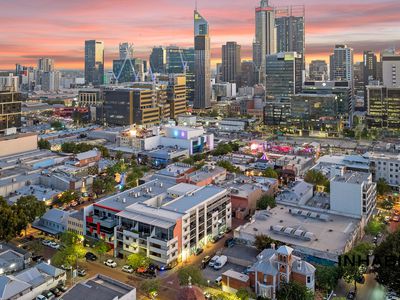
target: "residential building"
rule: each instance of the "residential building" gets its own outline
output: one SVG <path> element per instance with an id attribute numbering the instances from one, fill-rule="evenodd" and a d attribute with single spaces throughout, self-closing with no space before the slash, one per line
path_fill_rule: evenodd
<path id="1" fill-rule="evenodd" d="M 195 95 L 193 104 L 193 108 L 198 109 L 206 109 L 211 107 L 211 79 L 210 58 L 211 52 L 210 47 L 209 26 L 207 20 L 203 17 L 200 14 L 196 9 L 194 12 L 194 30 L 195 38 L 194 36 L 195 54 Z"/>
<path id="2" fill-rule="evenodd" d="M 84 209 L 80 209 L 82 210 L 72 212 L 72 213 L 68 215 L 67 226 L 67 231 L 75 233 L 81 236 L 85 236 L 84 227 L 85 229 L 85 224 Z"/>
<path id="3" fill-rule="evenodd" d="M 85 43 L 85 84 L 91 84 L 95 86 L 98 86 L 104 83 L 104 44 L 102 41 L 90 40 L 86 40 Z"/>
<path id="4" fill-rule="evenodd" d="M 266 91 L 267 97 L 275 98 L 289 97 L 300 92 L 302 88 L 302 56 L 296 52 L 281 52 L 276 54 L 267 55 L 266 62 Z"/>
<path id="5" fill-rule="evenodd" d="M 153 73 L 164 73 L 166 70 L 167 57 L 167 53 L 165 48 L 161 46 L 157 46 L 159 47 L 153 47 L 152 51 L 150 55 L 150 66 Z M 180 72 L 179 73 L 183 73 L 183 70 Z"/>
<path id="6" fill-rule="evenodd" d="M 183 74 L 170 74 L 168 78 L 168 89 L 167 94 L 168 98 L 168 102 L 170 106 L 170 118 L 177 119 L 178 116 L 187 112 L 187 99 L 186 80 L 186 76 Z"/>
<path id="7" fill-rule="evenodd" d="M 328 70 L 328 66 L 325 60 L 312 60 L 309 66 L 309 80 L 312 81 L 325 81 L 329 79 Z"/>
<path id="8" fill-rule="evenodd" d="M 264 83 L 264 76 L 266 72 L 266 59 L 267 55 L 275 54 L 277 51 L 276 39 L 275 16 L 275 11 L 273 7 L 269 5 L 268 0 L 260 0 L 260 6 L 255 9 L 255 43 L 253 43 L 253 60 L 257 67 L 260 73 L 260 83 Z"/>
<path id="9" fill-rule="evenodd" d="M 54 59 L 50 58 L 39 58 L 38 61 L 38 70 L 44 72 L 50 72 L 54 71 Z"/>
<path id="10" fill-rule="evenodd" d="M 334 49 L 334 53 L 330 57 L 330 81 L 346 81 L 350 82 L 353 87 L 353 66 L 354 64 L 353 49 L 348 47 L 347 45 L 336 45 Z"/>
<path id="11" fill-rule="evenodd" d="M 272 248 L 264 249 L 257 257 L 258 261 L 251 267 L 249 273 L 250 285 L 254 290 L 257 296 L 268 298 L 273 300 L 277 300 L 277 292 L 283 284 L 287 284 L 291 282 L 296 282 L 307 287 L 310 291 L 314 292 L 315 288 L 315 274 L 316 268 L 311 264 L 294 255 L 294 249 L 288 246 L 280 246 L 277 250 L 273 243 Z"/>
<path id="12" fill-rule="evenodd" d="M 56 208 L 52 208 L 45 213 L 40 219 L 36 220 L 32 223 L 32 227 L 39 230 L 43 232 L 54 236 L 58 236 L 67 230 L 69 212 L 61 210 Z"/>
<path id="13" fill-rule="evenodd" d="M 376 204 L 376 183 L 372 182 L 372 174 L 368 173 L 356 172 L 346 171 L 348 172 L 341 171 L 341 173 L 335 176 L 330 182 L 330 210 L 341 214 L 363 219 L 365 226 L 373 214 Z"/>
<path id="14" fill-rule="evenodd" d="M 153 96 L 153 92 L 151 89 L 143 88 L 116 88 L 118 89 L 104 91 L 104 104 L 103 106 L 106 124 L 121 126 L 127 126 L 135 124 L 147 126 L 157 124 L 160 122 L 160 111 Z"/>
<path id="15" fill-rule="evenodd" d="M 365 154 L 365 158 L 369 160 L 370 164 L 370 169 L 373 176 L 373 179 L 376 183 L 379 179 L 383 179 L 394 189 L 399 191 L 400 185 L 400 155 L 396 153 L 374 152 L 369 152 Z"/>
<path id="16" fill-rule="evenodd" d="M 276 7 L 275 10 L 275 17 L 277 52 L 296 52 L 302 55 L 302 70 L 305 70 L 305 5 L 294 5 L 296 6 Z"/>
<path id="17" fill-rule="evenodd" d="M 120 60 L 124 60 L 128 58 L 133 59 L 134 57 L 134 47 L 133 43 L 124 42 L 119 44 L 119 56 Z"/>
<path id="18" fill-rule="evenodd" d="M 136 288 L 122 282 L 118 281 L 114 279 L 101 274 L 98 274 L 93 277 L 85 280 L 74 285 L 64 294 L 62 296 L 62 300 L 83 300 L 87 299 L 108 300 L 137 300 L 137 295 Z"/>
<path id="19" fill-rule="evenodd" d="M 14 128 L 18 129 L 22 126 L 21 119 L 22 103 L 25 99 L 22 94 L 18 92 L 8 91 L 0 91 L 0 132 L 5 132 L 9 129 Z"/>
<path id="20" fill-rule="evenodd" d="M 381 60 L 382 64 L 382 73 L 383 85 L 387 87 L 388 88 L 400 88 L 400 55 L 395 53 L 394 51 L 390 52 L 387 51 L 382 54 Z"/>
<path id="21" fill-rule="evenodd" d="M 31 253 L 21 248 L 5 242 L 0 242 L 0 275 L 7 274 L 12 274 L 10 273 L 18 272 L 26 268 L 30 264 L 31 260 Z"/>
<path id="22" fill-rule="evenodd" d="M 239 74 L 241 69 L 241 46 L 234 42 L 228 42 L 224 45 L 222 45 L 222 67 L 221 65 L 222 73 L 222 81 L 224 82 L 237 83 Z"/>
<path id="23" fill-rule="evenodd" d="M 0 92 L 3 91 L 18 92 L 19 90 L 19 78 L 18 76 L 14 76 L 13 73 L 10 73 L 6 76 L 0 76 Z"/>
<path id="24" fill-rule="evenodd" d="M 29 300 L 34 299 L 41 294 L 61 284 L 64 284 L 66 280 L 66 272 L 49 264 L 43 262 L 33 267 L 25 270 L 15 275 L 4 275 L 0 276 L 0 299 L 9 300 L 15 299 L 22 300 Z"/>
<path id="25" fill-rule="evenodd" d="M 396 88 L 383 86 L 367 86 L 367 115 L 366 117 L 367 125 L 372 128 L 385 128 L 397 130 L 400 128 L 400 87 Z"/>
<path id="26" fill-rule="evenodd" d="M 167 198 L 163 199 L 160 205 L 151 205 L 149 200 L 145 203 L 137 203 L 128 207 L 117 215 L 120 221 L 117 231 L 117 238 L 118 244 L 122 244 L 122 251 L 129 253 L 142 252 L 152 259 L 164 263 L 175 261 L 186 261 L 191 254 L 195 253 L 196 249 L 204 247 L 218 233 L 231 227 L 231 206 L 227 190 L 214 186 L 206 186 L 191 190 L 174 199 L 167 191 Z M 181 187 L 186 190 L 189 184 Z"/>

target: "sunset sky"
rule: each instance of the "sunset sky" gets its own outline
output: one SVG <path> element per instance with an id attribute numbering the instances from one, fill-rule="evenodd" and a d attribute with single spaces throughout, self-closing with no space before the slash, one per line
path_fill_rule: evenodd
<path id="1" fill-rule="evenodd" d="M 110 68 L 113 60 L 117 55 L 119 42 L 126 41 L 134 43 L 137 57 L 148 58 L 152 46 L 176 44 L 182 46 L 193 46 L 193 17 L 194 0 L 5 0 L 0 0 L 0 19 L 2 23 L 0 30 L 0 69 L 14 69 L 15 63 L 27 65 L 36 65 L 37 57 L 54 57 L 57 69 L 83 69 L 84 40 L 89 39 L 104 40 L 106 48 L 106 67 Z M 306 8 L 306 61 L 317 58 L 326 59 L 335 43 L 347 43 L 356 50 L 356 60 L 360 60 L 359 53 L 365 50 L 379 51 L 391 47 L 400 48 L 400 0 L 276 0 L 270 2 L 274 5 L 304 4 Z M 242 45 L 242 59 L 251 58 L 251 45 L 254 35 L 254 10 L 259 0 L 198 0 L 198 7 L 203 16 L 209 20 L 212 45 L 212 55 L 213 63 L 220 59 L 221 45 L 228 41 L 236 41 Z"/>

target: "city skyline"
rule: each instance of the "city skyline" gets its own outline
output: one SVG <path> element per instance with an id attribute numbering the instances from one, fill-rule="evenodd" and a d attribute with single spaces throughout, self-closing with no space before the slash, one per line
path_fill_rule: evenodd
<path id="1" fill-rule="evenodd" d="M 134 0 L 122 0 L 115 2 L 90 0 L 80 1 L 56 2 L 48 0 L 38 0 L 32 3 L 21 0 L 2 3 L 1 18 L 6 25 L 0 31 L 0 70 L 14 69 L 16 63 L 27 65 L 35 65 L 39 57 L 53 57 L 58 69 L 84 69 L 84 41 L 91 39 L 105 41 L 105 68 L 110 70 L 112 62 L 119 54 L 118 46 L 120 42 L 129 42 L 134 44 L 136 57 L 148 59 L 152 46 L 174 44 L 185 47 L 193 47 L 193 26 L 192 21 L 194 2 L 179 0 L 158 0 L 159 6 L 154 6 L 154 2 L 145 3 Z M 291 0 L 269 1 L 275 6 L 304 4 L 306 8 L 306 58 L 309 63 L 313 59 L 328 59 L 333 50 L 335 44 L 346 44 L 355 49 L 355 61 L 361 60 L 363 50 L 379 51 L 391 47 L 400 48 L 400 37 L 396 31 L 400 23 L 399 13 L 400 5 L 398 1 L 361 0 L 337 1 L 331 4 L 320 5 L 319 0 L 305 0 L 301 3 Z M 242 59 L 252 59 L 252 44 L 254 37 L 254 8 L 259 5 L 259 1 L 222 0 L 218 1 L 203 0 L 198 2 L 198 10 L 209 20 L 210 26 L 212 65 L 221 60 L 221 45 L 229 41 L 235 41 L 242 46 Z M 376 33 L 373 42 L 370 35 Z"/>

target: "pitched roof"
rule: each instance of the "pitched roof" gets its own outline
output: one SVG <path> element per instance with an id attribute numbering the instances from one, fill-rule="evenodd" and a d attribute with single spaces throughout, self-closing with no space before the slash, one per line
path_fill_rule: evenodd
<path id="1" fill-rule="evenodd" d="M 293 249 L 285 245 L 278 247 L 277 253 L 284 255 L 288 255 L 287 256 L 292 254 L 293 250 Z"/>
<path id="2" fill-rule="evenodd" d="M 18 294 L 31 287 L 31 285 L 13 276 L 9 276 L 3 275 L 1 276 L 0 277 L 0 299 L 8 299 Z"/>

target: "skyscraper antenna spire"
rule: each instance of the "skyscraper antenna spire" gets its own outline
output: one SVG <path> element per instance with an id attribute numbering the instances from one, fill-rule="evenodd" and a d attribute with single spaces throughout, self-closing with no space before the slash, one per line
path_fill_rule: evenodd
<path id="1" fill-rule="evenodd" d="M 197 4 L 197 0 L 195 0 L 195 9 L 197 12 L 198 5 Z"/>

